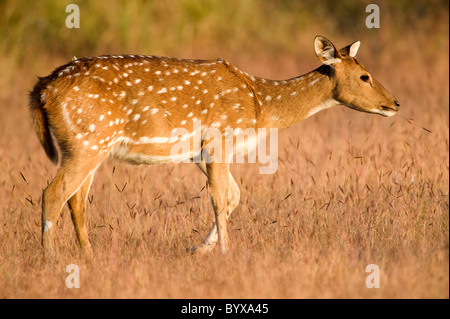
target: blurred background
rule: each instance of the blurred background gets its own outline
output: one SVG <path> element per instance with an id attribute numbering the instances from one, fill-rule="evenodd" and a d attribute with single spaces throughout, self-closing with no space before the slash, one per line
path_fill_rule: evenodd
<path id="1" fill-rule="evenodd" d="M 421 51 L 419 63 L 432 64 L 433 56 L 438 52 L 445 55 L 448 42 L 448 0 L 351 1 L 311 0 L 298 1 L 280 0 L 233 0 L 223 1 L 201 0 L 148 1 L 142 0 L 73 1 L 59 0 L 31 1 L 19 1 L 1 0 L 0 5 L 0 67 L 2 71 L 2 87 L 11 85 L 19 70 L 25 70 L 30 76 L 47 74 L 60 63 L 70 60 L 74 56 L 92 56 L 104 54 L 134 53 L 160 55 L 190 58 L 207 58 L 224 57 L 258 75 L 274 72 L 282 76 L 286 69 L 297 75 L 302 69 L 309 70 L 313 58 L 312 41 L 315 35 L 322 34 L 342 46 L 357 40 L 362 40 L 361 58 L 366 61 L 376 61 L 393 66 L 402 61 L 413 51 Z M 379 29 L 366 27 L 365 21 L 369 13 L 364 12 L 369 3 L 376 3 L 380 9 L 381 24 Z M 71 3 L 78 4 L 80 11 L 80 28 L 67 29 L 65 22 L 67 15 L 66 6 Z"/>
<path id="2" fill-rule="evenodd" d="M 59 66 L 76 57 L 110 54 L 140 54 L 205 59 L 222 57 L 242 70 L 257 76 L 274 79 L 286 79 L 309 72 L 320 65 L 313 51 L 313 38 L 319 34 L 327 37 L 339 48 L 358 40 L 362 43 L 357 57 L 381 84 L 401 102 L 399 115 L 388 119 L 339 107 L 324 111 L 279 133 L 279 169 L 275 175 L 258 175 L 258 165 L 233 165 L 232 170 L 241 189 L 241 204 L 232 216 L 230 229 L 236 257 L 225 275 L 237 279 L 230 284 L 204 277 L 216 272 L 213 258 L 209 273 L 203 271 L 204 265 L 196 259 L 186 261 L 192 275 L 186 280 L 184 248 L 200 243 L 212 221 L 210 202 L 204 189 L 205 177 L 191 164 L 139 167 L 107 162 L 98 170 L 89 201 L 90 235 L 94 239 L 94 251 L 108 253 L 99 257 L 99 268 L 117 266 L 117 272 L 101 273 L 112 283 L 125 272 L 130 273 L 109 290 L 91 291 L 87 296 L 204 297 L 448 297 L 449 115 L 449 0 L 395 0 L 390 1 L 316 0 L 173 0 L 169 1 L 119 0 L 90 1 L 86 0 L 0 0 L 0 203 L 0 275 L 1 297 L 72 296 L 47 274 L 35 274 L 38 284 L 31 286 L 25 272 L 34 267 L 40 247 L 40 203 L 42 191 L 57 170 L 45 156 L 32 126 L 28 110 L 28 94 L 39 76 L 46 76 Z M 357 271 L 374 260 L 390 272 L 383 273 L 392 280 L 377 292 L 362 290 Z M 152 267 L 162 275 L 152 279 L 156 289 L 137 290 L 142 276 L 153 276 L 143 261 L 141 266 L 117 263 L 124 256 L 132 256 L 145 248 L 140 258 L 156 258 Z M 69 256 L 78 252 L 67 211 L 58 225 L 60 248 L 70 247 Z M 66 5 L 76 3 L 80 10 L 80 28 L 66 28 Z M 366 5 L 376 3 L 380 10 L 380 28 L 366 28 Z M 259 257 L 264 267 L 253 269 L 253 260 Z M 177 287 L 163 286 L 170 282 L 180 283 Z M 247 268 L 252 275 L 241 274 Z"/>

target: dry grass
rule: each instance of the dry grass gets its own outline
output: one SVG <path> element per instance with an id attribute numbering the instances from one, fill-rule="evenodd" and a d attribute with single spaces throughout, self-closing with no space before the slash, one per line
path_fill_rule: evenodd
<path id="1" fill-rule="evenodd" d="M 204 256 L 188 255 L 185 249 L 199 243 L 208 231 L 213 217 L 203 175 L 195 166 L 186 164 L 145 167 L 133 167 L 119 162 L 108 162 L 101 166 L 94 181 L 88 206 L 90 236 L 96 257 L 94 263 L 86 263 L 80 256 L 68 210 L 64 209 L 57 226 L 57 248 L 59 256 L 54 265 L 43 263 L 40 242 L 40 203 L 42 190 L 57 172 L 46 158 L 36 138 L 28 115 L 26 92 L 30 90 L 36 74 L 30 74 L 29 69 L 43 69 L 42 75 L 65 60 L 59 56 L 49 59 L 27 61 L 1 80 L 0 109 L 0 298 L 7 298 L 358 298 L 449 298 L 449 139 L 448 14 L 443 21 L 431 27 L 435 32 L 433 36 L 405 26 L 401 37 L 381 32 L 375 40 L 365 35 L 359 57 L 374 74 L 402 103 L 401 115 L 389 119 L 355 112 L 341 107 L 322 112 L 280 133 L 279 168 L 275 175 L 260 175 L 256 164 L 234 164 L 231 169 L 241 189 L 241 202 L 230 219 L 231 251 L 226 257 L 217 252 Z M 271 78 L 286 78 L 303 73 L 318 65 L 309 44 L 295 56 L 285 53 L 263 52 L 252 57 L 235 53 L 226 58 L 249 72 Z M 68 289 L 65 285 L 65 266 L 74 263 L 81 267 L 81 289 Z M 380 266 L 381 280 L 379 289 L 365 288 L 365 268 L 369 263 Z M 301 35 L 301 41 L 310 44 L 315 27 Z M 347 37 L 332 39 L 340 45 L 347 44 Z M 192 50 L 192 54 L 201 57 L 209 53 Z"/>

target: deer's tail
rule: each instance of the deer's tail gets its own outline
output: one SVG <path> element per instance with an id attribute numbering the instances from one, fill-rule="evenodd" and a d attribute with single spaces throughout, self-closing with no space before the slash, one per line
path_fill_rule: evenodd
<path id="1" fill-rule="evenodd" d="M 41 144 L 45 151 L 49 159 L 56 165 L 58 161 L 58 152 L 51 134 L 50 129 L 47 113 L 44 108 L 45 102 L 45 96 L 42 91 L 46 88 L 46 83 L 45 78 L 39 78 L 38 82 L 35 86 L 29 97 L 29 106 L 31 113 L 34 125 L 36 132 Z"/>

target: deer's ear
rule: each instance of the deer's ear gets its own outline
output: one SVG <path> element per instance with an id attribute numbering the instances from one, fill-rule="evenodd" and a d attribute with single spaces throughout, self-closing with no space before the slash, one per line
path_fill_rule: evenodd
<path id="1" fill-rule="evenodd" d="M 361 43 L 360 41 L 356 41 L 356 42 L 341 49 L 340 52 L 343 55 L 347 55 L 353 57 L 355 57 L 359 49 Z"/>
<path id="2" fill-rule="evenodd" d="M 326 38 L 322 36 L 316 36 L 314 40 L 314 46 L 315 52 L 320 61 L 321 61 L 326 64 L 330 64 L 338 61 L 335 59 L 340 59 L 341 55 L 340 54 L 336 49 L 332 42 Z"/>

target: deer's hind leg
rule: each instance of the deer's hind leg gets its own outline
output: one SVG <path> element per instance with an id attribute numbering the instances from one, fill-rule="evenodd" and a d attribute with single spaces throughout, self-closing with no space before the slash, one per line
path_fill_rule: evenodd
<path id="1" fill-rule="evenodd" d="M 86 179 L 82 185 L 79 189 L 68 201 L 69 208 L 71 212 L 71 216 L 74 226 L 77 237 L 83 253 L 87 257 L 92 258 L 93 256 L 86 226 L 86 219 L 85 215 L 86 211 L 86 204 L 87 198 L 92 182 L 94 175 L 93 171 Z"/>
<path id="2" fill-rule="evenodd" d="M 79 195 L 77 194 L 93 173 L 104 158 L 96 158 L 92 157 L 88 158 L 79 156 L 79 157 L 62 158 L 62 163 L 54 179 L 43 192 L 42 205 L 42 243 L 46 259 L 52 259 L 54 255 L 54 249 L 53 245 L 56 223 L 62 208 L 67 201 L 75 195 L 75 197 L 72 202 L 73 207 L 79 207 Z M 81 233 L 83 233 L 83 227 L 80 227 Z M 80 211 L 75 208 L 75 212 Z M 83 189 L 81 193 L 86 192 Z"/>

